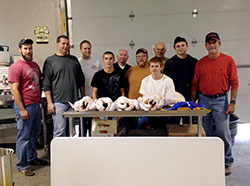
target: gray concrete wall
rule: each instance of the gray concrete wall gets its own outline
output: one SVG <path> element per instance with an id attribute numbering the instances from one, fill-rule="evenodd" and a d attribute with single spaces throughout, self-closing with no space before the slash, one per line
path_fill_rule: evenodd
<path id="1" fill-rule="evenodd" d="M 56 49 L 55 41 L 57 36 L 61 33 L 61 22 L 59 4 L 59 0 L 41 0 L 43 1 L 35 0 L 0 0 L 0 44 L 8 45 L 10 48 L 10 55 L 19 55 L 17 44 L 21 38 L 32 38 L 35 42 L 35 36 L 34 32 L 35 26 L 48 26 L 49 30 L 49 44 L 40 44 L 34 43 L 33 48 L 34 60 L 37 61 L 41 68 L 43 64 L 46 57 L 55 53 Z"/>

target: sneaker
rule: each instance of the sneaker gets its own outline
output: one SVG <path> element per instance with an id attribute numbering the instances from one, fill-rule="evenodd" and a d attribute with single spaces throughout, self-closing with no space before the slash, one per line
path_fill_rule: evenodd
<path id="1" fill-rule="evenodd" d="M 39 165 L 37 166 L 44 165 L 48 165 L 48 162 L 44 160 L 40 159 L 39 160 L 38 158 L 34 160 L 29 162 L 29 165 Z"/>
<path id="2" fill-rule="evenodd" d="M 36 174 L 33 172 L 34 171 L 29 168 L 25 168 L 27 169 L 20 170 L 19 173 L 26 176 L 33 176 Z"/>
<path id="3" fill-rule="evenodd" d="M 225 168 L 225 176 L 227 176 L 231 174 L 231 170 L 232 168 L 230 165 L 226 165 Z"/>

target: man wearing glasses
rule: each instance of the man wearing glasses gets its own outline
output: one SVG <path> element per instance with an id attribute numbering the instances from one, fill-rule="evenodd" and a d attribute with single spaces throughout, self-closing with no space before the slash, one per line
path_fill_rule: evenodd
<path id="1" fill-rule="evenodd" d="M 136 51 L 136 57 L 137 65 L 130 68 L 127 72 L 125 76 L 126 82 L 126 86 L 125 93 L 128 98 L 132 99 L 136 99 L 141 96 L 139 93 L 140 86 L 141 84 L 141 80 L 150 74 L 149 66 L 148 61 L 148 53 L 146 49 L 142 48 L 141 48 Z"/>
<path id="2" fill-rule="evenodd" d="M 139 91 L 141 84 L 142 79 L 151 74 L 148 61 L 148 54 L 147 50 L 143 48 L 139 48 L 136 52 L 136 59 L 137 65 L 130 68 L 128 70 L 125 75 L 125 96 L 126 96 L 131 99 L 136 99 L 142 95 L 139 92 Z M 125 135 L 129 135 L 129 131 L 133 129 L 137 128 L 138 120 L 138 118 L 131 117 L 129 118 L 123 118 L 126 119 L 122 122 L 120 122 L 125 128 Z"/>

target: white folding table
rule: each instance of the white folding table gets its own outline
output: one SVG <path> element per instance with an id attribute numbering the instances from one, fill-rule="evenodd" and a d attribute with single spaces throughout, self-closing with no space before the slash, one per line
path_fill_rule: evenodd
<path id="1" fill-rule="evenodd" d="M 51 186 L 225 186 L 224 153 L 224 146 L 222 140 L 216 137 L 204 137 L 200 138 L 194 137 L 106 137 L 79 138 L 64 137 L 59 137 L 52 140 L 51 157 Z"/>

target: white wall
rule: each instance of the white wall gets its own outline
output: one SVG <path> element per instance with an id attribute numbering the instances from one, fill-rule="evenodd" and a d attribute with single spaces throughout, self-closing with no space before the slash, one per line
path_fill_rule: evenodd
<path id="1" fill-rule="evenodd" d="M 73 54 L 80 56 L 79 47 L 79 43 L 84 39 L 90 40 L 93 44 L 93 56 L 100 59 L 104 51 L 111 50 L 115 52 L 120 48 L 126 48 L 130 53 L 129 63 L 135 66 L 135 51 L 140 47 L 145 47 L 149 52 L 150 57 L 153 57 L 152 45 L 158 41 L 162 41 L 169 45 L 169 49 L 166 55 L 168 58 L 175 54 L 172 47 L 174 38 L 178 35 L 185 36 L 189 43 L 189 53 L 195 57 L 199 58 L 207 54 L 204 45 L 204 40 L 205 34 L 211 31 L 216 31 L 220 34 L 222 42 L 221 51 L 233 56 L 237 65 L 245 64 L 249 64 L 250 53 L 249 40 L 250 26 L 249 22 L 250 14 L 250 0 L 209 0 L 157 0 L 153 1 L 147 0 L 128 0 L 124 1 L 118 0 L 72 0 L 73 18 L 73 41 L 75 48 L 71 49 Z M 45 0 L 41 1 L 37 0 L 0 0 L 0 44 L 9 45 L 11 55 L 19 54 L 17 44 L 20 39 L 25 37 L 29 37 L 35 40 L 34 30 L 35 26 L 48 26 L 50 31 L 48 44 L 34 44 L 34 60 L 38 62 L 41 68 L 46 57 L 55 53 L 56 49 L 55 41 L 57 36 L 61 34 L 61 22 L 59 4 L 59 0 Z M 242 121 L 250 121 L 249 109 L 250 95 L 250 83 L 249 72 L 250 68 L 239 68 L 240 87 L 236 113 L 240 116 Z M 198 16 L 194 19 L 191 12 L 194 8 L 198 9 Z M 132 49 L 128 46 L 132 39 L 136 46 Z M 129 15 L 132 10 L 135 16 L 133 20 L 129 19 Z M 198 43 L 193 47 L 191 43 L 192 39 L 196 39 Z"/>
<path id="2" fill-rule="evenodd" d="M 94 57 L 100 59 L 104 51 L 109 50 L 116 52 L 120 48 L 124 48 L 128 50 L 130 55 L 129 63 L 135 66 L 135 51 L 140 47 L 146 48 L 149 52 L 150 57 L 153 57 L 152 45 L 158 41 L 162 41 L 169 45 L 169 49 L 166 55 L 168 58 L 175 54 L 172 47 L 174 38 L 179 35 L 185 37 L 189 43 L 189 53 L 195 57 L 200 58 L 207 54 L 204 45 L 204 38 L 207 33 L 214 30 L 220 34 L 222 42 L 221 51 L 230 55 L 235 59 L 237 65 L 246 64 L 250 64 L 249 60 L 250 54 L 249 40 L 250 26 L 249 22 L 250 14 L 250 0 L 209 0 L 156 0 L 152 1 L 148 0 L 128 0 L 124 1 L 114 0 L 72 0 L 73 18 L 73 40 L 75 48 L 72 50 L 75 55 L 80 56 L 79 48 L 79 44 L 83 39 L 87 39 L 91 41 L 93 45 L 93 53 Z M 249 110 L 248 104 L 250 100 L 249 91 L 250 93 L 250 79 L 248 73 L 250 68 L 238 70 L 240 79 L 239 97 L 237 107 L 237 112 L 240 116 L 242 121 L 250 121 Z M 194 19 L 191 14 L 194 8 L 198 9 L 198 16 Z M 132 39 L 136 46 L 132 49 L 128 46 Z M 132 21 L 129 17 L 131 10 L 136 15 Z M 196 39 L 198 43 L 193 47 L 191 43 L 192 39 Z"/>
<path id="3" fill-rule="evenodd" d="M 132 50 L 130 55 L 134 57 L 134 53 L 138 47 L 146 47 L 152 55 L 152 45 L 158 41 L 163 41 L 170 44 L 170 49 L 166 56 L 171 57 L 174 53 L 172 46 L 174 38 L 178 35 L 186 37 L 190 44 L 190 53 L 199 58 L 206 54 L 204 46 L 204 35 L 210 31 L 216 31 L 220 33 L 223 44 L 221 50 L 230 53 L 237 60 L 237 64 L 248 63 L 243 54 L 250 52 L 250 49 L 247 47 L 236 50 L 239 46 L 246 45 L 250 39 L 246 37 L 250 29 L 250 25 L 246 24 L 250 15 L 250 1 L 246 0 L 237 1 L 223 0 L 219 1 L 213 0 L 209 1 L 203 0 L 198 1 L 190 0 L 183 1 L 177 0 L 157 0 L 153 1 L 145 0 L 139 0 L 135 1 L 131 0 L 124 1 L 106 0 L 99 1 L 97 0 L 72 0 L 73 14 L 73 29 L 75 49 L 74 54 L 81 55 L 77 47 L 82 39 L 87 39 L 91 40 L 96 48 L 94 51 L 97 57 L 100 57 L 104 50 L 111 50 L 115 51 L 121 47 L 130 48 L 128 44 L 133 39 L 136 47 Z M 199 13 L 196 19 L 192 18 L 191 14 L 194 7 L 198 9 Z M 193 48 L 190 41 L 195 38 L 199 43 Z M 135 15 L 133 21 L 128 17 L 131 10 Z M 135 64 L 134 60 L 130 60 L 130 63 Z"/>
<path id="4" fill-rule="evenodd" d="M 10 46 L 10 55 L 17 55 L 19 54 L 17 45 L 21 38 L 32 38 L 35 42 L 35 36 L 34 32 L 35 26 L 48 26 L 49 30 L 49 44 L 41 44 L 33 43 L 33 56 L 35 61 L 37 61 L 41 68 L 46 57 L 55 53 L 56 49 L 56 37 L 61 34 L 61 24 L 59 4 L 59 0 L 41 0 L 43 1 L 35 0 L 0 0 L 0 44 L 6 45 Z"/>

